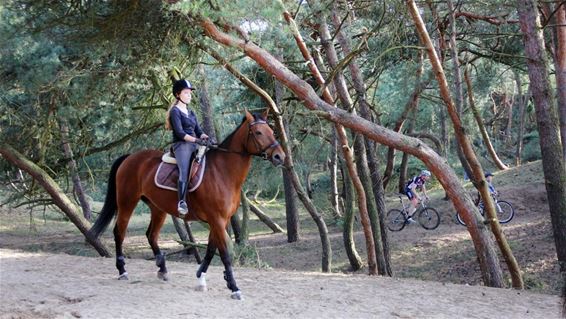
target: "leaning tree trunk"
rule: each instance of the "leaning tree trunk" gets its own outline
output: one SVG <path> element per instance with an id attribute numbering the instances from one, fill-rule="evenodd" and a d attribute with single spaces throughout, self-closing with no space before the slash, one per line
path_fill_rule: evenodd
<path id="1" fill-rule="evenodd" d="M 472 180 L 479 191 L 486 206 L 486 213 L 488 218 L 494 235 L 511 274 L 513 287 L 523 289 L 523 283 L 519 267 L 510 249 L 497 218 L 495 207 L 488 188 L 481 165 L 477 159 L 463 127 L 449 92 L 448 84 L 441 64 L 427 31 L 424 23 L 421 18 L 417 7 L 414 0 L 407 0 L 407 4 L 411 15 L 415 23 L 421 42 L 426 46 L 430 60 L 438 82 L 441 94 L 453 124 L 456 137 L 462 152 L 472 171 Z M 499 282 L 492 282 L 497 286 L 502 286 L 501 277 L 498 277 Z M 497 271 L 501 276 L 501 270 L 498 264 L 494 271 Z M 465 216 L 464 219 L 471 218 L 473 216 Z"/>
<path id="2" fill-rule="evenodd" d="M 493 242 L 473 201 L 462 186 L 458 177 L 442 157 L 420 140 L 397 133 L 357 116 L 336 108 L 321 99 L 312 87 L 266 51 L 252 42 L 237 38 L 219 30 L 217 26 L 209 19 L 200 17 L 198 22 L 203 29 L 206 36 L 225 46 L 240 49 L 263 69 L 275 77 L 296 94 L 296 95 L 313 114 L 332 122 L 338 123 L 363 134 L 377 143 L 395 147 L 402 152 L 406 152 L 420 159 L 435 175 L 450 197 L 456 210 L 465 220 L 474 245 L 484 283 L 489 286 L 503 286 L 501 271 L 497 255 L 495 252 Z M 304 192 L 299 192 L 299 196 L 304 196 Z"/>
<path id="3" fill-rule="evenodd" d="M 483 123 L 483 120 L 479 111 L 475 104 L 475 101 L 473 95 L 473 90 L 472 85 L 469 74 L 468 68 L 466 68 L 464 72 L 464 76 L 467 87 L 468 96 L 469 104 L 477 124 L 480 132 L 482 136 L 483 141 L 492 159 L 496 165 L 499 170 L 504 170 L 509 168 L 501 161 L 496 152 L 490 139 L 487 131 Z"/>
<path id="4" fill-rule="evenodd" d="M 85 237 L 87 242 L 94 247 L 101 256 L 109 257 L 112 255 L 99 239 L 95 238 L 88 231 L 90 227 L 90 223 L 81 215 L 80 211 L 62 190 L 56 182 L 42 169 L 34 163 L 29 160 L 10 145 L 4 142 L 0 143 L 0 155 L 9 162 L 31 175 L 33 179 L 37 181 L 51 197 L 54 203 L 69 219 L 79 230 Z"/>
<path id="5" fill-rule="evenodd" d="M 562 275 L 566 280 L 566 166 L 562 151 L 562 146 L 559 133 L 559 121 L 555 102 L 549 78 L 547 57 L 544 51 L 544 41 L 537 8 L 537 2 L 533 0 L 517 0 L 520 25 L 523 37 L 531 90 L 534 101 L 542 157 L 542 161 L 548 200 L 558 260 Z"/>
<path id="6" fill-rule="evenodd" d="M 285 161 L 285 168 L 288 172 L 294 187 L 299 198 L 315 222 L 317 226 L 321 240 L 322 252 L 321 264 L 323 272 L 331 272 L 331 266 L 332 251 L 327 227 L 321 215 L 306 193 L 300 182 L 300 179 L 294 167 L 292 151 L 289 145 L 285 126 L 280 112 L 276 104 L 270 96 L 262 89 L 235 68 L 218 53 L 209 47 L 199 46 L 199 48 L 211 55 L 214 58 L 225 68 L 250 89 L 261 97 L 270 109 L 274 117 L 275 128 L 279 136 L 279 141 L 286 154 Z M 194 44 L 191 39 L 185 37 L 185 41 L 190 44 Z"/>
<path id="7" fill-rule="evenodd" d="M 358 176 L 363 187 L 366 199 L 366 205 L 370 221 L 375 248 L 376 259 L 379 274 L 386 275 L 388 268 L 383 250 L 381 228 L 374 196 L 372 182 L 371 183 L 366 153 L 366 148 L 363 137 L 354 135 L 354 148 L 356 152 L 355 160 Z M 335 70 L 334 83 L 335 88 L 341 102 L 343 109 L 355 111 L 353 108 L 353 103 L 349 94 L 345 79 L 342 71 L 337 69 L 338 61 L 338 57 L 333 44 L 326 20 L 326 15 L 320 14 L 319 20 L 320 24 L 319 30 L 321 39 L 321 43 L 326 53 L 330 67 Z"/>

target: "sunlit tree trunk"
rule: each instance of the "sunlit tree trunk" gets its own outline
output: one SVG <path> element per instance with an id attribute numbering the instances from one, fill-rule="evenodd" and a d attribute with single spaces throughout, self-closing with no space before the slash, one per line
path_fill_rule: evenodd
<path id="1" fill-rule="evenodd" d="M 545 182 L 558 260 L 563 278 L 566 278 L 566 168 L 560 136 L 559 122 L 556 104 L 550 82 L 548 70 L 548 62 L 544 47 L 544 40 L 537 8 L 537 1 L 531 0 L 517 0 L 521 30 L 523 34 L 524 43 L 531 90 L 535 106 Z"/>

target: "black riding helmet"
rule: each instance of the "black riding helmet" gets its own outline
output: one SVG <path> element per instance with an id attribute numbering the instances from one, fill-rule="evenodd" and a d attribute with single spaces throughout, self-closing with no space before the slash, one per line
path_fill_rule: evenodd
<path id="1" fill-rule="evenodd" d="M 180 92 L 184 89 L 186 89 L 195 90 L 195 89 L 190 82 L 184 79 L 181 79 L 174 82 L 172 90 L 174 96 L 177 97 Z"/>

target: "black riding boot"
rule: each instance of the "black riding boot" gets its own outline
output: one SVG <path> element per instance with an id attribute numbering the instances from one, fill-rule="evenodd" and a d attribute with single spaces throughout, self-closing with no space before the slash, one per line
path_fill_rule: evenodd
<path id="1" fill-rule="evenodd" d="M 178 210 L 179 216 L 180 218 L 184 218 L 188 211 L 188 207 L 185 201 L 186 197 L 187 185 L 189 183 L 179 181 L 178 184 L 178 201 L 179 199 L 178 206 Z"/>

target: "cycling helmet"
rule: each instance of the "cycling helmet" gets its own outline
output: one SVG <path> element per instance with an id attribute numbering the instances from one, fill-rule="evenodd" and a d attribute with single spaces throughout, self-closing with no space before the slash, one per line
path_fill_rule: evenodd
<path id="1" fill-rule="evenodd" d="M 431 176 L 431 172 L 427 170 L 422 170 L 420 175 L 422 176 L 426 176 L 430 177 Z"/>
<path id="2" fill-rule="evenodd" d="M 195 89 L 190 82 L 184 79 L 180 79 L 182 80 L 175 81 L 173 85 L 172 91 L 174 96 L 177 97 L 178 94 L 184 89 L 189 89 L 193 90 Z"/>
<path id="3" fill-rule="evenodd" d="M 484 177 L 485 175 L 485 179 L 486 178 L 490 176 L 495 176 L 490 172 L 486 172 L 488 173 L 485 173 Z"/>

